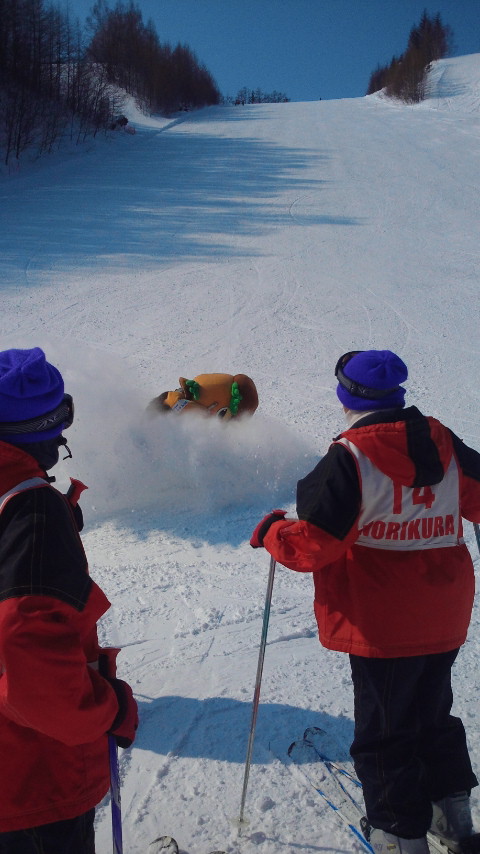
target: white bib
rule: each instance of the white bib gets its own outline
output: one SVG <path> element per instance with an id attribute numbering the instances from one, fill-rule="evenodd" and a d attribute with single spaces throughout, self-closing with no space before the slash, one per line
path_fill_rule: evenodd
<path id="1" fill-rule="evenodd" d="M 343 438 L 339 440 L 356 458 L 361 481 L 362 505 L 358 524 L 360 535 L 355 543 L 372 548 L 398 550 L 414 550 L 456 546 L 464 541 L 459 535 L 461 528 L 459 501 L 459 478 L 457 465 L 453 456 L 442 481 L 430 487 L 407 487 L 395 482 L 375 466 L 350 440 Z"/>

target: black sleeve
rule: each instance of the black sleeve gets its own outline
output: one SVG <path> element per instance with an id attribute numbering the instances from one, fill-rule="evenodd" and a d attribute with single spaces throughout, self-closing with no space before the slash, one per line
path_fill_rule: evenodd
<path id="1" fill-rule="evenodd" d="M 83 529 L 84 525 L 83 511 L 78 503 L 75 505 L 70 505 L 72 510 L 73 516 L 78 530 L 80 533 Z"/>
<path id="2" fill-rule="evenodd" d="M 451 431 L 450 432 L 452 437 L 454 450 L 459 463 L 462 470 L 463 474 L 477 481 L 480 481 L 480 454 L 475 450 L 466 445 L 462 440 Z"/>
<path id="3" fill-rule="evenodd" d="M 80 611 L 85 607 L 92 583 L 88 573 L 87 562 L 74 520 L 63 496 L 48 486 L 27 490 L 11 498 L 0 516 L 0 601 L 14 596 L 37 595 L 47 595 L 60 599 Z"/>
<path id="4" fill-rule="evenodd" d="M 297 512 L 299 519 L 310 522 L 338 539 L 343 540 L 351 529 L 360 512 L 361 502 L 361 492 L 356 463 L 350 452 L 342 444 L 333 444 L 312 472 L 297 483 Z"/>

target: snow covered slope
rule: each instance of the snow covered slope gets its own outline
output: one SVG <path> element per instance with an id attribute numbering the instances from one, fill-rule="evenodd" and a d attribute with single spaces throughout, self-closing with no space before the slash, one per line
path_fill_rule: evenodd
<path id="1" fill-rule="evenodd" d="M 140 854 L 158 833 L 174 833 L 186 853 L 204 854 L 216 846 L 237 854 L 351 851 L 350 841 L 330 813 L 278 759 L 309 724 L 331 727 L 345 745 L 352 735 L 352 697 L 347 656 L 323 651 L 316 638 L 311 579 L 277 568 L 255 748 L 247 802 L 250 825 L 240 837 L 231 820 L 238 816 L 269 559 L 247 545 L 251 530 L 263 513 L 281 504 L 293 512 L 296 480 L 310 469 L 343 425 L 332 373 L 337 357 L 346 350 L 374 347 L 395 349 L 410 366 L 407 400 L 443 420 L 479 449 L 479 104 L 480 54 L 437 63 L 432 70 L 430 100 L 410 108 L 378 98 L 214 108 L 168 121 L 143 118 L 135 135 L 115 134 L 80 151 L 37 163 L 1 180 L 0 262 L 2 299 L 1 347 L 41 345 L 62 370 L 76 402 L 76 420 L 68 438 L 75 458 L 58 466 L 61 486 L 71 473 L 90 485 L 82 503 L 87 524 L 84 540 L 92 572 L 114 605 L 101 630 L 106 641 L 126 647 L 120 658 L 121 673 L 133 683 L 143 719 L 135 747 L 121 756 L 126 852 Z M 244 372 L 255 378 L 261 405 L 250 423 L 229 425 L 144 420 L 144 408 L 151 397 L 177 385 L 178 377 L 213 371 Z M 475 763 L 480 771 L 478 720 L 479 612 L 456 668 L 456 707 L 465 720 Z M 98 811 L 98 854 L 111 851 L 108 801 Z M 479 566 L 471 528 L 467 539 Z"/>
<path id="2" fill-rule="evenodd" d="M 440 60 L 432 64 L 428 77 L 427 94 L 427 101 L 426 106 L 455 112 L 478 113 L 480 109 L 480 63 L 479 54 L 475 54 L 463 57 L 460 62 L 457 58 Z"/>

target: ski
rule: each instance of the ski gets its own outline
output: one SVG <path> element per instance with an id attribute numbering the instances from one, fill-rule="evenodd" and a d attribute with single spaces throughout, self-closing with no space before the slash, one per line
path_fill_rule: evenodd
<path id="1" fill-rule="evenodd" d="M 170 836 L 160 836 L 150 844 L 148 848 L 148 854 L 179 854 L 179 848 L 175 839 Z"/>
<path id="2" fill-rule="evenodd" d="M 293 763 L 298 766 L 304 777 L 335 813 L 338 818 L 368 853 L 372 854 L 373 849 L 358 828 L 364 812 L 349 789 L 347 779 L 342 780 L 343 771 L 337 768 L 335 763 L 320 755 L 312 742 L 304 738 L 292 743 L 288 749 L 288 754 Z"/>
<path id="3" fill-rule="evenodd" d="M 172 836 L 160 836 L 150 844 L 148 848 L 148 854 L 180 854 L 180 850 L 177 842 Z M 226 854 L 226 852 L 221 850 L 210 851 L 209 854 Z"/>
<path id="4" fill-rule="evenodd" d="M 338 785 L 343 789 L 347 785 L 350 785 L 353 795 L 349 794 L 350 799 L 354 802 L 357 810 L 363 815 L 363 807 L 362 786 L 355 773 L 351 759 L 340 746 L 337 741 L 332 739 L 327 732 L 318 727 L 308 727 L 305 731 L 303 737 L 305 741 L 312 745 L 320 761 L 326 764 L 334 776 Z M 335 761 L 330 758 L 330 752 L 334 752 L 340 754 L 341 758 Z"/>
<path id="5" fill-rule="evenodd" d="M 323 730 L 317 727 L 308 727 L 304 733 L 303 740 L 312 747 L 317 757 L 317 761 L 328 769 L 339 790 L 343 796 L 347 794 L 357 813 L 357 818 L 364 832 L 368 827 L 368 823 L 363 813 L 360 797 L 362 786 L 354 770 L 351 760 L 340 747 L 337 741 Z M 427 841 L 432 854 L 459 854 L 459 852 L 454 852 L 436 836 L 432 832 L 427 832 Z M 480 854 L 480 836 L 478 832 L 462 842 L 460 849 L 461 854 Z M 345 755 L 337 761 L 332 761 L 326 753 L 331 750 Z M 353 790 L 353 796 L 348 790 L 348 786 Z"/>

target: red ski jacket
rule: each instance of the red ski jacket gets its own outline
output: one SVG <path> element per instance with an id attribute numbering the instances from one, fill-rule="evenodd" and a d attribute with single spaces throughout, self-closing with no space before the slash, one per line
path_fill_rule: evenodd
<path id="1" fill-rule="evenodd" d="M 87 562 L 71 509 L 65 497 L 47 483 L 44 473 L 29 454 L 4 442 L 0 443 L 0 832 L 19 830 L 78 816 L 94 807 L 106 794 L 109 784 L 108 742 L 106 733 L 118 712 L 118 704 L 114 690 L 96 669 L 100 652 L 95 623 L 109 607 L 108 599 L 88 575 Z M 17 485 L 38 477 L 33 487 L 15 494 Z"/>
<path id="2" fill-rule="evenodd" d="M 296 571 L 313 572 L 315 591 L 314 607 L 322 644 L 327 648 L 367 657 L 399 657 L 444 652 L 457 648 L 465 642 L 474 598 L 474 577 L 472 560 L 463 540 L 462 517 L 480 523 L 480 455 L 434 418 L 423 416 L 415 406 L 369 414 L 339 436 L 314 470 L 297 484 L 297 521 L 282 520 L 272 524 L 264 539 L 265 548 L 282 564 Z"/>

